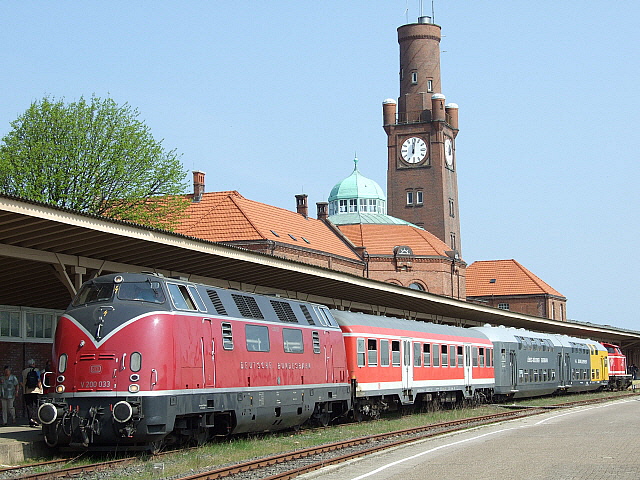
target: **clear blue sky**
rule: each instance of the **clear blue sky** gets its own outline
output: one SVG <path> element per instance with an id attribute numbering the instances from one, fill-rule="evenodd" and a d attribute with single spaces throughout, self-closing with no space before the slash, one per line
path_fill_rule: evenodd
<path id="1" fill-rule="evenodd" d="M 294 194 L 307 193 L 311 205 L 325 200 L 333 185 L 351 173 L 355 151 L 361 172 L 386 187 L 386 137 L 382 127 L 381 101 L 399 95 L 397 27 L 419 16 L 419 0 L 229 1 L 113 1 L 103 2 L 0 2 L 0 85 L 0 136 L 8 132 L 11 122 L 33 101 L 47 95 L 70 100 L 97 95 L 132 105 L 166 148 L 179 150 L 186 168 L 206 171 L 206 191 L 234 189 L 253 200 L 295 210 Z M 435 1 L 435 22 L 442 26 L 442 86 L 448 102 L 459 103 L 460 126 L 457 147 L 463 258 L 468 261 L 514 258 L 568 298 L 567 314 L 572 319 L 639 330 L 637 263 L 639 224 L 638 164 L 639 92 L 640 3 L 636 1 Z M 431 12 L 431 2 L 426 1 L 425 13 Z"/>

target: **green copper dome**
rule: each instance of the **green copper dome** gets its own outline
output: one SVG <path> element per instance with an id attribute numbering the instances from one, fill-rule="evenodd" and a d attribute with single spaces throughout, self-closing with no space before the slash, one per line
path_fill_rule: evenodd
<path id="1" fill-rule="evenodd" d="M 329 196 L 328 200 L 330 203 L 337 200 L 352 199 L 376 199 L 386 202 L 386 197 L 383 190 L 378 183 L 362 175 L 358 170 L 357 165 L 358 160 L 357 157 L 353 159 L 355 164 L 352 174 L 334 186 Z"/>

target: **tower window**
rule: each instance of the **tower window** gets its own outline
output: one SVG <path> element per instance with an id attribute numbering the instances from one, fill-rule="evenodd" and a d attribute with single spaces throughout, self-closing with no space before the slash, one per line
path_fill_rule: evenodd
<path id="1" fill-rule="evenodd" d="M 455 217 L 455 207 L 454 200 L 450 198 L 449 201 L 449 214 L 451 218 Z"/>
<path id="2" fill-rule="evenodd" d="M 347 213 L 348 208 L 347 205 L 347 200 L 345 199 L 343 200 L 339 200 L 339 212 L 342 213 Z"/>
<path id="3" fill-rule="evenodd" d="M 358 200 L 356 199 L 349 199 L 349 211 L 350 213 L 354 213 L 358 211 Z"/>
<path id="4" fill-rule="evenodd" d="M 413 205 L 414 201 L 413 191 L 408 191 L 407 193 L 406 191 L 407 199 L 407 205 Z"/>
<path id="5" fill-rule="evenodd" d="M 423 196 L 423 191 L 417 191 L 416 194 L 416 204 L 421 205 L 424 203 Z"/>
<path id="6" fill-rule="evenodd" d="M 434 80 L 430 79 L 428 80 L 427 81 L 427 91 L 429 92 L 433 92 L 433 81 Z"/>
<path id="7" fill-rule="evenodd" d="M 456 237 L 455 233 L 451 232 L 450 235 L 450 245 L 453 251 L 457 249 L 456 244 Z"/>
<path id="8" fill-rule="evenodd" d="M 418 73 L 416 72 L 412 72 L 411 75 L 411 83 L 413 84 L 417 84 L 418 82 Z"/>

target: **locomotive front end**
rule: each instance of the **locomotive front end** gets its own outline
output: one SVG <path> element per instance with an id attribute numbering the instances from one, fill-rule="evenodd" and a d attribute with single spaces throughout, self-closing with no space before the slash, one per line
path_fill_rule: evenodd
<path id="1" fill-rule="evenodd" d="M 121 274 L 102 277 L 85 283 L 72 303 L 59 321 L 54 344 L 55 373 L 50 393 L 42 399 L 38 412 L 46 443 L 50 446 L 86 447 L 111 449 L 119 444 L 128 449 L 145 448 L 167 433 L 167 418 L 156 418 L 163 413 L 162 405 L 155 405 L 153 416 L 148 413 L 157 400 L 142 397 L 154 391 L 158 383 L 158 371 L 170 368 L 170 359 L 163 357 L 164 320 L 168 310 L 161 282 L 149 275 Z"/>

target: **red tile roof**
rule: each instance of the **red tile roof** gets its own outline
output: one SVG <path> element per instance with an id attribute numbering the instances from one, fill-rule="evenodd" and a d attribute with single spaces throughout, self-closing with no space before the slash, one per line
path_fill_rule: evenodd
<path id="1" fill-rule="evenodd" d="M 451 249 L 447 245 L 428 231 L 408 225 L 355 224 L 351 225 L 342 225 L 338 227 L 356 246 L 365 246 L 369 255 L 393 255 L 395 246 L 409 246 L 415 255 L 424 256 L 447 256 L 445 252 Z"/>
<path id="2" fill-rule="evenodd" d="M 175 231 L 179 233 L 215 242 L 254 241 L 269 240 L 298 247 L 315 250 L 356 260 L 360 259 L 351 248 L 323 222 L 291 211 L 247 199 L 236 191 L 204 193 L 200 202 L 191 203 L 185 213 L 185 218 Z M 191 199 L 192 195 L 186 196 Z"/>
<path id="3" fill-rule="evenodd" d="M 512 259 L 508 260 L 478 261 L 473 263 L 466 268 L 466 297 L 476 297 L 517 295 L 546 294 L 561 297 L 565 297 L 516 261 Z"/>

